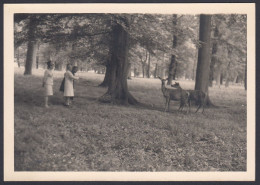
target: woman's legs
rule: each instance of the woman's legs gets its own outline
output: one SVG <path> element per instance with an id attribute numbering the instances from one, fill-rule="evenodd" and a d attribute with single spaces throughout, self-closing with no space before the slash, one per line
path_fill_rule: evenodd
<path id="1" fill-rule="evenodd" d="M 45 107 L 48 108 L 49 107 L 48 104 L 48 96 L 46 96 L 44 97 L 45 103 Z"/>
<path id="2" fill-rule="evenodd" d="M 70 105 L 70 97 L 65 97 L 65 105 L 68 106 Z"/>

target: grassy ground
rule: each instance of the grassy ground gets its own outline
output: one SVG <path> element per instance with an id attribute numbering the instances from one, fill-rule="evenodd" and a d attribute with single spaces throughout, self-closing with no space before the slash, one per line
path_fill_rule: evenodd
<path id="1" fill-rule="evenodd" d="M 195 106 L 190 114 L 178 111 L 178 102 L 171 102 L 171 113 L 163 112 L 164 102 L 158 79 L 150 79 L 134 78 L 128 81 L 130 91 L 141 103 L 146 103 L 148 107 L 122 106 L 101 103 L 96 100 L 106 92 L 106 88 L 96 87 L 103 80 L 103 75 L 88 73 L 79 73 L 84 79 L 76 82 L 75 91 L 76 96 L 72 108 L 63 107 L 63 95 L 58 91 L 64 72 L 55 72 L 54 87 L 54 96 L 50 98 L 51 104 L 49 110 L 43 107 L 43 95 L 42 82 L 43 70 L 34 71 L 34 76 L 23 76 L 23 69 L 15 68 L 14 94 L 15 108 L 14 121 L 15 131 L 15 170 L 20 171 L 246 171 L 246 93 L 242 87 L 234 86 L 227 88 L 210 88 L 210 96 L 213 102 L 222 107 L 206 109 L 205 114 L 195 113 Z M 179 81 L 184 88 L 193 88 L 194 83 L 189 81 Z"/>

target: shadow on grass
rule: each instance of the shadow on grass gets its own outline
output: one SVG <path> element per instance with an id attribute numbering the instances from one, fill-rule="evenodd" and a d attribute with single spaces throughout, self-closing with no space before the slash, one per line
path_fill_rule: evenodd
<path id="1" fill-rule="evenodd" d="M 160 111 L 163 112 L 177 114 L 175 113 L 182 114 L 187 114 L 186 109 L 181 111 L 177 109 L 171 108 L 170 107 L 170 111 L 164 111 L 164 107 L 157 106 L 143 103 L 138 103 L 140 104 L 133 106 L 136 107 L 138 109 L 144 109 L 156 111 Z M 192 113 L 191 111 L 190 113 Z"/>

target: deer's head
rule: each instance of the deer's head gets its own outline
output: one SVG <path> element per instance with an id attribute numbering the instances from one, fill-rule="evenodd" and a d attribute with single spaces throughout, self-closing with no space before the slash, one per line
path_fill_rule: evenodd
<path id="1" fill-rule="evenodd" d="M 162 78 L 158 76 L 158 77 L 161 81 L 163 86 L 164 84 L 165 86 L 165 83 L 168 79 L 169 78 L 163 79 Z"/>
<path id="2" fill-rule="evenodd" d="M 170 86 L 177 88 L 181 86 L 180 85 L 178 82 L 174 82 L 176 83 Z"/>

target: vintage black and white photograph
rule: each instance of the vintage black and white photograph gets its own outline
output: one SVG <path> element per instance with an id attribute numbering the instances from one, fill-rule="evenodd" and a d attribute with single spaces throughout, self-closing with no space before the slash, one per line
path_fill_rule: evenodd
<path id="1" fill-rule="evenodd" d="M 105 11 L 88 11 L 89 5 L 84 4 L 80 5 L 82 9 L 86 8 L 86 12 L 78 11 L 73 4 L 66 6 L 65 12 L 60 5 L 56 12 L 49 9 L 45 6 L 36 5 L 20 10 L 16 8 L 9 18 L 10 36 L 9 44 L 11 60 L 5 61 L 11 68 L 9 74 L 13 91 L 13 122 L 9 123 L 11 132 L 5 133 L 5 138 L 10 133 L 14 143 L 11 144 L 13 160 L 10 164 L 13 172 L 75 172 L 149 172 L 156 176 L 157 172 L 238 172 L 245 173 L 255 170 L 250 168 L 255 155 L 250 153 L 248 139 L 254 141 L 254 120 L 248 123 L 248 96 L 253 95 L 254 83 L 248 83 L 249 76 L 253 74 L 254 58 L 249 60 L 249 52 L 254 52 L 254 47 L 249 51 L 249 31 L 248 23 L 255 20 L 248 16 L 249 11 L 208 12 L 206 8 L 194 12 L 191 7 L 200 5 L 193 5 L 181 12 L 172 6 L 172 12 L 166 11 L 128 11 L 128 5 L 120 5 L 118 12 L 105 10 L 107 5 L 103 5 Z M 251 12 L 255 6 L 246 4 Z M 12 8 L 10 4 L 5 13 Z M 208 5 L 210 9 L 217 5 Z"/>

